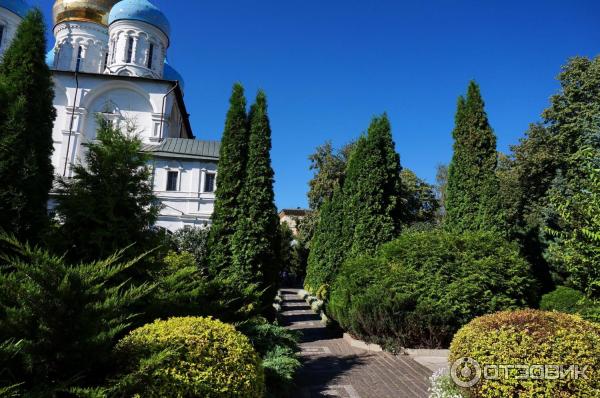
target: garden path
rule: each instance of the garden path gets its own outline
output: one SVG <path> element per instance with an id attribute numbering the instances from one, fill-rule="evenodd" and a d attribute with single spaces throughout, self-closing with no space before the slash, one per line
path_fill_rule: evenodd
<path id="1" fill-rule="evenodd" d="M 309 305 L 297 296 L 298 289 L 285 288 L 280 291 L 284 300 L 282 304 L 282 322 L 287 328 L 301 331 L 302 335 L 300 347 L 303 366 L 297 378 L 297 389 L 293 398 L 337 397 L 342 398 L 423 398 L 427 397 L 428 378 L 432 372 L 409 357 L 393 355 L 389 353 L 368 351 L 350 346 L 342 337 L 341 333 L 326 327 L 320 322 L 320 317 L 311 310 Z"/>

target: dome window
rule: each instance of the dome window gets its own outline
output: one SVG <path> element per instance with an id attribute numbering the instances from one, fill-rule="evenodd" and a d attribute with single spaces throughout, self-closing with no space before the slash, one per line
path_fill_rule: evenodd
<path id="1" fill-rule="evenodd" d="M 127 51 L 127 63 L 132 63 L 133 57 L 133 50 L 134 40 L 131 36 L 128 40 Z"/>
<path id="2" fill-rule="evenodd" d="M 76 71 L 79 72 L 80 70 L 83 59 L 82 60 L 83 51 L 83 47 L 81 46 L 79 46 L 78 51 L 76 63 Z"/>
<path id="3" fill-rule="evenodd" d="M 148 55 L 148 60 L 147 65 L 148 69 L 152 69 L 153 64 L 154 50 L 154 44 L 151 43 L 149 46 Z"/>

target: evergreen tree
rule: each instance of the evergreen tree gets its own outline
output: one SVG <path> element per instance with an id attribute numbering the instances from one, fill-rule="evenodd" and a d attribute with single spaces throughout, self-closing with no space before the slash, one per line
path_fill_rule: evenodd
<path id="1" fill-rule="evenodd" d="M 71 258 L 78 261 L 92 261 L 109 256 L 116 251 L 135 245 L 130 249 L 138 253 L 154 248 L 156 244 L 151 228 L 155 222 L 159 209 L 150 181 L 150 171 L 147 166 L 148 156 L 141 151 L 142 143 L 133 133 L 134 126 L 130 126 L 126 134 L 109 121 L 99 118 L 98 142 L 88 144 L 85 164 L 74 165 L 74 178 L 70 180 L 60 180 L 57 211 L 62 223 L 60 227 L 62 239 L 66 244 Z"/>
<path id="2" fill-rule="evenodd" d="M 319 212 L 319 220 L 313 237 L 310 246 L 310 251 L 308 257 L 305 284 L 305 288 L 313 293 L 322 292 L 322 288 L 332 284 L 346 256 L 349 245 L 344 235 L 344 201 L 342 188 L 338 185 L 334 190 L 331 199 L 326 199 Z"/>
<path id="3" fill-rule="evenodd" d="M 0 146 L 0 228 L 15 234 L 22 239 L 37 241 L 47 222 L 47 202 L 53 179 L 53 168 L 51 162 L 51 155 L 53 151 L 52 130 L 56 114 L 53 105 L 54 92 L 50 71 L 45 61 L 46 51 L 45 27 L 42 14 L 39 10 L 34 10 L 27 15 L 19 26 L 14 40 L 5 53 L 0 64 Z"/>
<path id="4" fill-rule="evenodd" d="M 459 231 L 502 230 L 502 217 L 500 211 L 499 200 L 497 196 L 499 184 L 496 172 L 498 157 L 496 150 L 496 138 L 490 125 L 484 109 L 484 102 L 481 96 L 479 86 L 471 80 L 466 97 L 459 97 L 453 136 L 454 140 L 454 154 L 449 167 L 446 208 L 446 224 L 449 228 Z"/>
<path id="5" fill-rule="evenodd" d="M 344 186 L 344 234 L 346 241 L 349 246 L 351 255 L 361 255 L 367 253 L 374 253 L 380 245 L 393 239 L 400 231 L 402 214 L 401 201 L 400 161 L 391 134 L 391 128 L 387 114 L 373 119 L 366 136 L 359 139 L 349 159 Z"/>
<path id="6" fill-rule="evenodd" d="M 246 101 L 243 87 L 239 83 L 234 85 L 221 143 L 219 163 L 219 171 L 215 207 L 212 217 L 212 224 L 208 239 L 207 252 L 207 265 L 212 273 L 216 276 L 221 271 L 232 265 L 233 256 L 232 247 L 232 241 L 235 231 L 236 223 L 242 212 L 240 197 L 244 184 L 246 172 L 248 145 L 248 130 L 246 110 Z"/>
<path id="7" fill-rule="evenodd" d="M 279 237 L 278 220 L 273 191 L 274 173 L 271 164 L 270 152 L 271 148 L 271 130 L 267 110 L 267 101 L 264 92 L 259 91 L 255 104 L 251 107 L 248 152 L 248 158 L 243 188 L 238 202 L 242 211 L 238 213 L 235 228 L 235 232 L 232 240 L 233 272 L 244 281 L 256 281 L 262 288 L 267 288 L 271 294 L 264 295 L 269 300 L 274 296 L 279 275 L 278 252 Z"/>

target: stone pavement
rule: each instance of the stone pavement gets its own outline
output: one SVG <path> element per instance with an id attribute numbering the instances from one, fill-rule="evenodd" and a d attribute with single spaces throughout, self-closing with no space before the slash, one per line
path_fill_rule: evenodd
<path id="1" fill-rule="evenodd" d="M 336 397 L 343 398 L 427 398 L 428 377 L 433 373 L 409 357 L 397 356 L 384 352 L 372 352 L 353 347 L 342 339 L 342 334 L 325 327 L 320 321 L 320 317 L 312 311 L 306 302 L 297 296 L 298 289 L 285 288 L 280 291 L 284 299 L 282 311 L 282 322 L 287 328 L 302 331 L 301 354 L 304 365 L 297 378 L 297 389 L 294 398 Z"/>

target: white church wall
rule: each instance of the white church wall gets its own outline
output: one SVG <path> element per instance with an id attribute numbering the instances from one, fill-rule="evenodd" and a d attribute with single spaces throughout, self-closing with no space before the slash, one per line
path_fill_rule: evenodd
<path id="1" fill-rule="evenodd" d="M 16 33 L 17 28 L 21 21 L 20 17 L 12 12 L 4 8 L 0 8 L 0 30 L 2 30 L 0 41 L 0 59 L 4 53 L 9 46 Z"/>
<path id="2" fill-rule="evenodd" d="M 101 25 L 95 23 L 85 22 L 74 22 L 70 21 L 58 24 L 54 29 L 54 33 L 56 41 L 54 48 L 54 68 L 60 70 L 66 70 L 75 71 L 78 63 L 78 59 L 81 58 L 79 62 L 79 71 L 90 73 L 104 73 L 106 55 L 108 52 L 108 29 Z"/>
<path id="3" fill-rule="evenodd" d="M 152 169 L 153 191 L 160 200 L 164 207 L 161 211 L 157 225 L 173 232 L 187 225 L 202 227 L 210 224 L 210 218 L 214 210 L 215 195 L 213 191 L 207 193 L 205 183 L 207 174 L 217 176 L 217 162 L 183 159 L 155 158 L 152 162 Z M 168 190 L 168 172 L 177 173 L 177 185 L 175 190 Z"/>
<path id="4" fill-rule="evenodd" d="M 127 121 L 135 124 L 135 130 L 144 143 L 157 143 L 163 137 L 179 137 L 181 124 L 176 122 L 181 118 L 181 113 L 173 95 L 165 96 L 172 87 L 172 83 L 142 79 L 137 80 L 120 79 L 116 80 L 105 75 L 97 75 L 79 74 L 79 90 L 77 91 L 73 73 L 59 73 L 54 73 L 55 89 L 55 107 L 57 111 L 57 118 L 54 125 L 53 138 L 55 144 L 54 165 L 59 174 L 63 174 L 65 162 L 69 165 L 82 159 L 84 151 L 81 145 L 95 139 L 97 127 L 96 118 L 99 112 L 109 111 L 103 116 L 114 121 L 124 127 Z M 163 121 L 163 100 L 165 100 L 165 112 Z M 68 166 L 66 176 L 70 175 L 70 166 Z M 74 100 L 76 105 L 73 113 Z"/>

